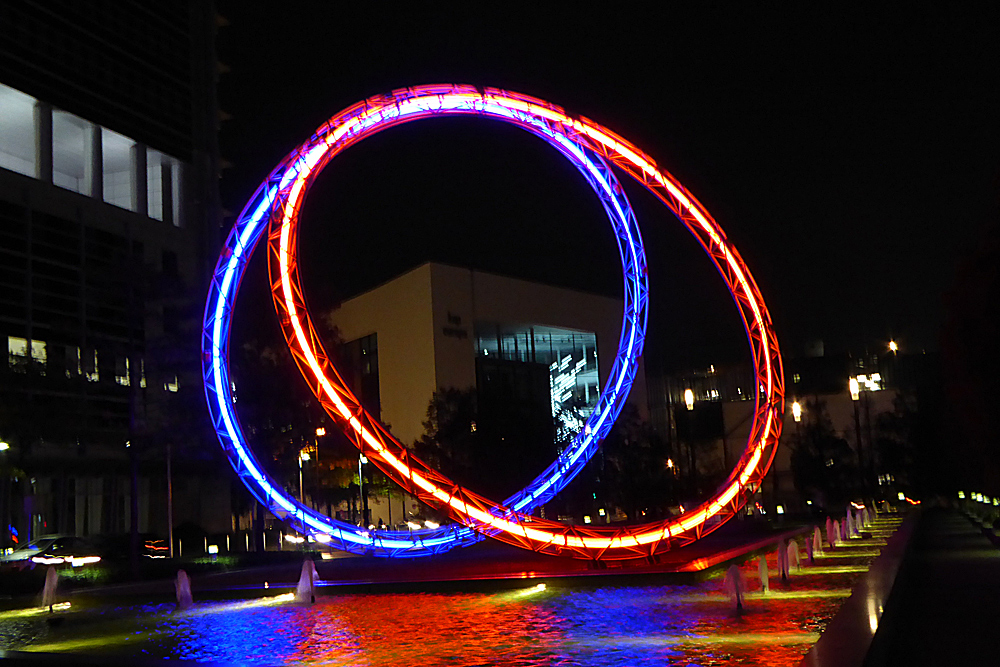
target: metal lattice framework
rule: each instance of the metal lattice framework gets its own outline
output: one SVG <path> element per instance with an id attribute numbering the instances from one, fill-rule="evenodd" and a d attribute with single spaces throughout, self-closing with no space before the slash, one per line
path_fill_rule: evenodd
<path id="1" fill-rule="evenodd" d="M 647 557 L 697 539 L 735 514 L 758 487 L 774 455 L 780 430 L 783 395 L 781 360 L 769 316 L 750 273 L 709 213 L 674 179 L 630 144 L 589 120 L 570 118 L 559 108 L 536 99 L 493 89 L 440 85 L 406 89 L 360 103 L 333 117 L 276 169 L 251 200 L 230 235 L 219 263 L 206 310 L 204 334 L 206 392 L 217 432 L 232 463 L 252 492 L 278 516 L 333 546 L 383 555 L 424 555 L 477 540 L 471 529 L 536 551 L 595 559 Z M 615 228 L 624 267 L 626 305 L 619 355 L 594 412 L 570 447 L 525 489 L 500 504 L 457 485 L 416 458 L 361 407 L 327 357 L 306 310 L 295 260 L 298 213 L 309 184 L 339 151 L 376 132 L 401 123 L 444 114 L 476 115 L 512 123 L 546 140 L 575 164 L 597 193 Z M 634 375 L 645 329 L 646 299 L 645 261 L 633 213 L 608 163 L 615 164 L 651 191 L 692 231 L 720 272 L 733 295 L 747 331 L 758 384 L 754 420 L 746 448 L 734 470 L 712 498 L 682 516 L 661 522 L 621 528 L 573 527 L 532 517 L 529 513 L 564 487 L 595 451 L 620 410 Z M 243 440 L 228 389 L 228 328 L 237 285 L 267 217 L 270 223 L 268 254 L 273 296 L 284 333 L 299 367 L 326 410 L 370 460 L 411 494 L 451 515 L 460 525 L 415 533 L 369 532 L 328 518 L 300 505 L 268 480 Z"/>

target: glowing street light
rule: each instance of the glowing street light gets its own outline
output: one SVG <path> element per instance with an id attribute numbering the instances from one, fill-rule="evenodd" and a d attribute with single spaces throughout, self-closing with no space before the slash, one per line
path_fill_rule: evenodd
<path id="1" fill-rule="evenodd" d="M 852 377 L 849 381 L 849 387 L 852 401 L 859 401 L 860 389 L 859 383 L 857 378 Z"/>
<path id="2" fill-rule="evenodd" d="M 315 433 L 317 437 L 322 437 L 326 435 L 326 429 L 323 427 L 320 427 L 316 428 Z"/>
<path id="3" fill-rule="evenodd" d="M 894 340 L 890 340 L 888 345 L 888 349 L 895 354 L 896 353 L 898 352 L 898 345 Z"/>
<path id="4" fill-rule="evenodd" d="M 693 391 L 689 388 L 684 390 L 684 400 L 687 410 L 692 411 L 694 408 L 695 399 Z"/>
<path id="5" fill-rule="evenodd" d="M 311 459 L 308 451 L 304 449 L 299 452 L 298 462 L 299 470 L 299 500 L 300 504 L 304 504 L 303 475 L 303 462 Z"/>
<path id="6" fill-rule="evenodd" d="M 792 405 L 792 413 L 794 421 L 797 423 L 801 422 L 802 414 L 802 409 L 801 405 L 798 401 L 794 401 Z"/>

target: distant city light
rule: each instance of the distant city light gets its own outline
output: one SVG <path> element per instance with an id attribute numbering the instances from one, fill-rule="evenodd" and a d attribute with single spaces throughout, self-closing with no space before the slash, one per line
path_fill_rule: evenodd
<path id="1" fill-rule="evenodd" d="M 792 405 L 792 412 L 793 418 L 796 423 L 801 422 L 802 414 L 802 410 L 801 405 L 798 401 L 794 401 Z"/>
<path id="2" fill-rule="evenodd" d="M 858 379 L 852 377 L 849 381 L 850 392 L 852 400 L 856 401 L 859 399 L 859 395 L 860 389 Z"/>
<path id="3" fill-rule="evenodd" d="M 684 401 L 686 406 L 688 410 L 693 410 L 694 408 L 695 399 L 693 391 L 690 389 L 685 389 L 684 394 Z"/>
<path id="4" fill-rule="evenodd" d="M 675 465 L 672 459 L 673 458 L 668 458 L 666 464 L 667 468 L 669 469 L 673 469 Z"/>
<path id="5" fill-rule="evenodd" d="M 5 451 L 9 449 L 10 447 L 9 443 L 2 441 L 0 441 L 0 451 Z"/>
<path id="6" fill-rule="evenodd" d="M 430 520 L 426 520 L 424 523 L 425 527 L 426 527 L 430 529 L 435 529 L 439 528 L 439 524 L 436 522 Z"/>
<path id="7" fill-rule="evenodd" d="M 898 492 L 898 499 L 900 500 L 904 500 L 905 498 L 905 494 L 902 492 Z"/>
<path id="8" fill-rule="evenodd" d="M 305 450 L 301 450 L 300 453 L 299 457 L 300 461 L 308 461 L 310 460 L 310 456 L 309 452 Z"/>
<path id="9" fill-rule="evenodd" d="M 215 555 L 219 553 L 219 549 L 218 545 L 208 545 L 208 547 L 207 552 L 210 554 Z"/>
<path id="10" fill-rule="evenodd" d="M 784 509 L 783 505 L 780 504 L 776 506 L 776 513 L 780 515 L 784 515 Z"/>
<path id="11" fill-rule="evenodd" d="M 890 340 L 888 345 L 888 349 L 892 352 L 894 353 L 898 352 L 898 345 L 894 340 Z"/>
<path id="12" fill-rule="evenodd" d="M 322 437 L 326 435 L 326 429 L 323 427 L 318 427 L 315 432 L 317 437 Z"/>
<path id="13" fill-rule="evenodd" d="M 588 515 L 584 515 L 583 520 L 585 524 L 590 524 L 591 522 L 591 517 Z"/>

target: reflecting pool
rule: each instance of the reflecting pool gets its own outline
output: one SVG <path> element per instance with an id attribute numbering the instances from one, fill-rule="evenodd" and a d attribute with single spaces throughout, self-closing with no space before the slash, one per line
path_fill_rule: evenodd
<path id="1" fill-rule="evenodd" d="M 557 582 L 492 593 L 339 594 L 327 587 L 314 605 L 297 604 L 289 593 L 250 600 L 198 602 L 189 610 L 176 612 L 173 604 L 141 605 L 100 605 L 74 601 L 72 609 L 60 611 L 62 623 L 46 623 L 47 613 L 0 612 L 0 648 L 34 651 L 75 652 L 123 657 L 168 658 L 248 664 L 401 665 L 761 665 L 797 665 L 851 591 L 880 546 L 869 541 L 841 548 L 794 572 L 787 583 L 779 580 L 774 553 L 769 554 L 770 592 L 761 593 L 756 559 L 741 567 L 750 591 L 740 615 L 723 591 L 721 574 L 692 585 L 606 586 L 561 585 Z"/>

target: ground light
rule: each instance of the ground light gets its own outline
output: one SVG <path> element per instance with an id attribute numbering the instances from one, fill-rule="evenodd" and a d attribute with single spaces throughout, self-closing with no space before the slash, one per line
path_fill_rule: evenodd
<path id="1" fill-rule="evenodd" d="M 631 144 L 588 119 L 568 117 L 558 106 L 506 91 L 445 84 L 406 89 L 365 101 L 333 117 L 277 167 L 252 197 L 226 241 L 214 274 L 203 327 L 205 393 L 220 442 L 244 483 L 275 516 L 296 526 L 301 532 L 330 534 L 332 547 L 387 556 L 427 555 L 481 539 L 470 529 L 537 551 L 596 559 L 636 558 L 689 543 L 731 518 L 759 486 L 772 459 L 780 431 L 784 389 L 780 355 L 770 318 L 751 274 L 712 216 L 672 177 Z M 458 486 L 416 458 L 371 417 L 339 378 L 317 336 L 305 305 L 295 257 L 299 211 L 310 183 L 337 154 L 365 138 L 392 125 L 446 115 L 474 116 L 508 122 L 545 140 L 577 167 L 604 205 L 619 240 L 625 280 L 625 311 L 619 352 L 608 381 L 582 431 L 553 464 L 523 490 L 500 504 Z M 695 236 L 727 284 L 744 321 L 759 389 L 748 444 L 735 469 L 714 496 L 683 516 L 640 526 L 606 528 L 565 525 L 532 517 L 529 513 L 561 490 L 592 456 L 623 405 L 644 343 L 647 299 L 646 262 L 634 214 L 609 165 L 614 164 L 653 193 Z M 411 493 L 466 525 L 441 527 L 435 531 L 367 531 L 324 516 L 292 498 L 268 478 L 246 444 L 233 406 L 228 365 L 229 328 L 238 287 L 254 247 L 270 227 L 268 259 L 274 303 L 293 356 L 329 416 L 384 473 Z"/>

